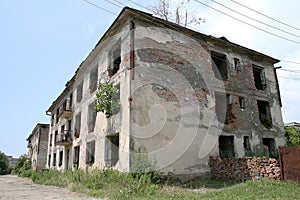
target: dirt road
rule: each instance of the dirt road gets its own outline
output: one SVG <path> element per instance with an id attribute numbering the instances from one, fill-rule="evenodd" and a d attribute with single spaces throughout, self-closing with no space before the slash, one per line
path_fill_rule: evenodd
<path id="1" fill-rule="evenodd" d="M 16 176 L 10 175 L 6 175 L 4 176 L 0 176 L 0 200 L 51 200 L 55 199 L 60 200 L 90 200 L 98 198 L 94 198 L 84 195 L 71 192 L 66 189 L 57 187 L 40 185 L 32 183 L 32 181 L 28 179 L 20 178 Z"/>

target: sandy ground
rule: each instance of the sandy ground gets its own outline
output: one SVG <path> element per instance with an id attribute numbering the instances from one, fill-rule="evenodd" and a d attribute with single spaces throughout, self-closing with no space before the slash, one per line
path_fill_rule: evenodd
<path id="1" fill-rule="evenodd" d="M 0 200 L 24 200 L 22 199 L 29 200 L 51 200 L 55 199 L 60 200 L 92 200 L 97 198 L 90 197 L 86 195 L 80 194 L 75 193 L 71 192 L 64 188 L 34 184 L 31 180 L 11 175 L 7 175 L 3 176 L 0 176 Z"/>

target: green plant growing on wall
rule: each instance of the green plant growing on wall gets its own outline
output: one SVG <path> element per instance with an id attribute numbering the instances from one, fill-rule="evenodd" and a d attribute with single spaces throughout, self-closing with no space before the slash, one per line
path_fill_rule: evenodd
<path id="1" fill-rule="evenodd" d="M 108 118 L 115 114 L 119 111 L 120 107 L 119 93 L 119 89 L 109 82 L 104 82 L 106 83 L 99 83 L 96 94 L 96 98 L 95 105 L 96 112 L 103 112 L 106 116 Z"/>

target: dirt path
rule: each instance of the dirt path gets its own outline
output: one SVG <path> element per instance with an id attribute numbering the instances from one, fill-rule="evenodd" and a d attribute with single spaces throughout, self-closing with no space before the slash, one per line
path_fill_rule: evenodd
<path id="1" fill-rule="evenodd" d="M 24 200 L 22 199 L 29 200 L 51 200 L 55 199 L 60 200 L 89 200 L 96 199 L 83 194 L 79 194 L 71 192 L 66 189 L 57 187 L 34 184 L 31 180 L 11 175 L 6 175 L 4 176 L 0 176 L 0 200 Z"/>

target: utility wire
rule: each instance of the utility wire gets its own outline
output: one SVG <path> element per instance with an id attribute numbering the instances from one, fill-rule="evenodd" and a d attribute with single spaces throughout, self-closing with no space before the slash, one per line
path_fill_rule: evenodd
<path id="1" fill-rule="evenodd" d="M 112 0 L 115 2 L 125 7 L 127 7 L 127 5 L 119 1 L 115 0 Z"/>
<path id="2" fill-rule="evenodd" d="M 265 30 L 261 28 L 246 22 L 242 20 L 232 16 L 222 11 L 217 9 L 202 2 L 198 0 L 195 0 L 196 2 L 214 10 L 223 14 L 238 21 L 254 28 L 269 34 L 282 39 L 288 41 L 298 44 L 300 44 L 300 42 L 284 37 L 273 33 L 269 31 Z"/>
<path id="3" fill-rule="evenodd" d="M 123 7 L 109 0 L 103 0 L 105 1 L 120 8 L 124 8 Z"/>
<path id="4" fill-rule="evenodd" d="M 295 64 L 300 64 L 300 62 L 291 61 L 285 60 L 280 60 L 281 62 L 285 62 Z"/>
<path id="5" fill-rule="evenodd" d="M 135 2 L 136 1 L 130 0 L 128 0 L 128 1 L 137 5 L 142 8 L 146 9 L 146 10 L 150 11 L 148 8 L 140 4 Z"/>
<path id="6" fill-rule="evenodd" d="M 86 0 L 82 0 L 84 1 L 91 5 L 92 5 L 97 8 L 108 13 L 112 14 L 113 15 L 118 15 L 115 13 L 110 11 L 99 6 L 95 4 L 90 2 L 91 1 Z"/>
<path id="7" fill-rule="evenodd" d="M 290 25 L 286 23 L 271 17 L 265 14 L 263 14 L 263 13 L 253 9 L 234 0 L 230 0 L 233 2 L 252 11 L 257 13 L 263 16 L 279 23 L 294 29 L 299 30 L 300 30 L 300 29 L 294 26 Z"/>
<path id="8" fill-rule="evenodd" d="M 292 33 L 276 27 L 266 23 L 258 20 L 246 15 L 231 8 L 229 8 L 229 7 L 214 0 L 210 0 L 213 2 L 229 10 L 245 17 L 252 20 L 267 26 L 280 31 L 296 37 L 299 38 L 300 38 L 300 36 L 297 35 Z"/>

